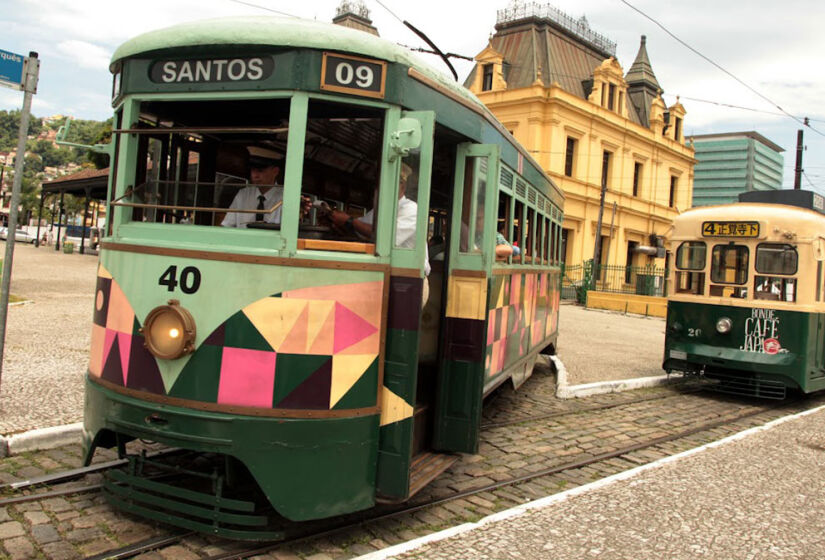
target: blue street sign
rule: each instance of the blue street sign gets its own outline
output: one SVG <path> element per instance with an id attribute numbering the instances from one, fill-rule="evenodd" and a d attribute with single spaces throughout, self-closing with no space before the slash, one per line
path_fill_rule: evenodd
<path id="1" fill-rule="evenodd" d="M 22 89 L 23 85 L 24 67 L 25 56 L 2 50 L 0 50 L 0 85 L 10 86 L 16 89 Z"/>

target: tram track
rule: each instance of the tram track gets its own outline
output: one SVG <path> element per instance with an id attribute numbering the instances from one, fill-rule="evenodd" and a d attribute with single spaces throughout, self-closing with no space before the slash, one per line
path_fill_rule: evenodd
<path id="1" fill-rule="evenodd" d="M 624 406 L 658 400 L 674 398 L 702 391 L 701 387 L 689 390 L 678 390 L 674 393 L 658 395 L 654 395 L 628 400 L 618 402 L 579 407 L 571 410 L 560 410 L 544 414 L 524 416 L 498 422 L 494 422 L 482 423 L 480 427 L 482 430 L 509 426 L 529 422 L 538 421 L 565 416 L 607 410 Z"/>
<path id="2" fill-rule="evenodd" d="M 276 549 L 298 545 L 369 527 L 387 521 L 398 519 L 449 503 L 477 496 L 494 494 L 498 491 L 506 491 L 513 503 L 523 503 L 532 500 L 529 489 L 522 492 L 519 488 L 532 482 L 577 472 L 588 467 L 616 459 L 622 459 L 636 452 L 654 449 L 661 446 L 743 421 L 783 407 L 793 407 L 801 401 L 785 401 L 755 408 L 751 405 L 747 406 L 748 410 L 710 421 L 664 436 L 651 438 L 608 451 L 592 455 L 584 453 L 565 462 L 522 475 L 479 486 L 417 502 L 409 503 L 401 507 L 381 506 L 370 511 L 369 515 L 350 514 L 331 523 L 323 522 L 309 532 L 299 530 L 306 525 L 295 524 L 294 531 L 287 531 L 288 538 L 277 542 L 246 546 L 241 543 L 232 543 L 227 550 L 208 557 L 208 560 L 227 560 L 231 558 L 245 558 L 268 553 Z M 106 558 L 124 559 L 133 557 L 148 551 L 184 541 L 191 532 L 149 540 L 143 546 L 132 545 L 94 557 L 95 560 Z M 644 402 L 655 398 L 635 399 L 635 402 Z M 455 519 L 454 523 L 465 523 L 468 519 Z M 167 543 L 162 539 L 172 539 Z M 632 404 L 627 402 L 615 405 Z"/>

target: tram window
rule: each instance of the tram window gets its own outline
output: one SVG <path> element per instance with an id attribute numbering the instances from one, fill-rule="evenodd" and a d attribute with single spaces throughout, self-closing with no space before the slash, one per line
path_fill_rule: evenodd
<path id="1" fill-rule="evenodd" d="M 499 192 L 498 213 L 496 228 L 496 232 L 506 241 L 508 245 L 511 245 L 510 238 L 510 233 L 512 221 L 511 218 L 511 203 L 512 199 L 510 195 L 503 192 Z M 509 257 L 499 256 L 496 250 L 496 256 L 497 260 L 508 260 Z M 496 239 L 496 248 L 500 244 L 500 240 L 497 234 Z"/>
<path id="2" fill-rule="evenodd" d="M 521 250 L 522 242 L 522 234 L 524 222 L 524 203 L 516 199 L 513 222 L 513 237 L 511 241 L 514 247 L 519 247 L 519 251 L 514 251 L 514 256 L 513 258 L 514 262 L 521 262 L 522 260 Z"/>
<path id="3" fill-rule="evenodd" d="M 704 270 L 706 261 L 706 243 L 698 241 L 689 241 L 681 244 L 677 250 L 676 261 L 676 267 L 680 269 L 689 270 Z"/>
<path id="4" fill-rule="evenodd" d="M 545 263 L 551 264 L 551 260 L 550 247 L 554 244 L 555 230 L 554 225 L 549 218 L 545 218 L 544 222 L 545 224 L 544 248 L 543 250 Z"/>
<path id="5" fill-rule="evenodd" d="M 688 293 L 696 295 L 704 295 L 705 272 L 680 271 L 676 271 L 676 293 Z"/>
<path id="6" fill-rule="evenodd" d="M 747 281 L 749 252 L 748 247 L 741 245 L 730 244 L 728 245 L 718 245 L 714 246 L 712 254 L 711 273 L 711 281 L 716 283 L 731 284 L 743 284 Z"/>
<path id="7" fill-rule="evenodd" d="M 534 209 L 527 207 L 527 217 L 525 223 L 525 244 L 524 248 L 526 257 L 524 262 L 533 262 L 534 250 L 534 239 L 535 213 Z"/>
<path id="8" fill-rule="evenodd" d="M 487 176 L 488 166 L 486 157 L 466 157 L 462 200 L 459 250 L 464 253 L 480 253 L 484 242 L 484 231 L 485 201 L 487 186 Z"/>
<path id="9" fill-rule="evenodd" d="M 769 276 L 762 276 L 756 275 L 754 281 L 754 299 L 792 302 L 796 302 L 796 279 L 792 278 Z"/>
<path id="10" fill-rule="evenodd" d="M 765 274 L 776 274 L 789 275 L 796 274 L 798 266 L 798 254 L 796 248 L 787 244 L 773 244 L 766 243 L 757 245 L 755 267 L 757 272 Z"/>
<path id="11" fill-rule="evenodd" d="M 399 181 L 399 196 L 396 206 L 396 229 L 394 234 L 396 247 L 409 248 L 415 249 L 416 245 L 416 229 L 418 193 L 418 174 L 420 154 L 417 150 L 415 153 L 410 153 L 404 160 L 401 165 Z"/>
<path id="12" fill-rule="evenodd" d="M 268 99 L 264 100 L 164 102 L 146 102 L 141 105 L 139 121 L 133 128 L 139 129 L 134 188 L 117 201 L 133 208 L 132 221 L 178 224 L 220 225 L 224 214 L 238 191 L 249 183 L 249 146 L 255 146 L 276 154 L 283 160 L 288 137 L 289 99 Z M 276 175 L 275 182 L 280 184 L 283 178 Z"/>
<path id="13" fill-rule="evenodd" d="M 318 239 L 336 242 L 374 242 L 375 209 L 377 209 L 381 169 L 381 152 L 383 147 L 384 111 L 380 109 L 316 100 L 309 101 L 301 189 L 301 194 L 311 200 L 315 209 L 306 216 L 299 229 L 299 239 Z M 403 178 L 412 180 L 416 183 L 401 193 L 409 202 L 417 200 L 417 175 L 413 177 L 412 166 L 404 164 Z M 306 248 L 327 249 L 337 247 L 326 243 L 313 244 L 307 241 L 302 244 Z M 405 240 L 398 242 L 406 247 L 414 247 L 416 237 L 405 235 Z M 412 228 L 403 228 L 414 232 L 415 211 L 413 203 Z"/>

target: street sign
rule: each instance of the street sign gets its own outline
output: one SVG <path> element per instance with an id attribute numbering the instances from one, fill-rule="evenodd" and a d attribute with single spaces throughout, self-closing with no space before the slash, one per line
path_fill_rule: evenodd
<path id="1" fill-rule="evenodd" d="M 22 90 L 24 86 L 24 70 L 25 56 L 2 50 L 0 50 L 0 85 L 15 89 Z"/>

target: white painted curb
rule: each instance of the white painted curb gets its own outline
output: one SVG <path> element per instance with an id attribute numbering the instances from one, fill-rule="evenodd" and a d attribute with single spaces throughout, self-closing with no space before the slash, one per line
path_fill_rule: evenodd
<path id="1" fill-rule="evenodd" d="M 711 443 L 628 470 L 594 482 L 543 498 L 490 515 L 474 523 L 467 523 L 358 557 L 354 560 L 384 560 L 410 551 L 429 543 L 452 537 L 497 521 L 519 516 L 530 510 L 541 508 L 565 501 L 569 498 L 595 490 L 636 476 L 644 472 L 709 449 L 730 443 L 770 429 L 785 422 L 824 410 L 825 405 L 810 410 L 776 419 L 763 425 L 748 429 Z"/>
<path id="2" fill-rule="evenodd" d="M 32 430 L 2 438 L 2 446 L 8 456 L 27 452 L 47 449 L 81 442 L 83 423 L 79 422 L 72 424 Z"/>
<path id="3" fill-rule="evenodd" d="M 596 395 L 658 386 L 673 382 L 680 378 L 664 375 L 658 376 L 590 383 L 572 386 L 568 385 L 566 368 L 560 359 L 556 356 L 548 356 L 555 366 L 557 374 L 556 397 L 562 399 L 578 398 Z"/>

